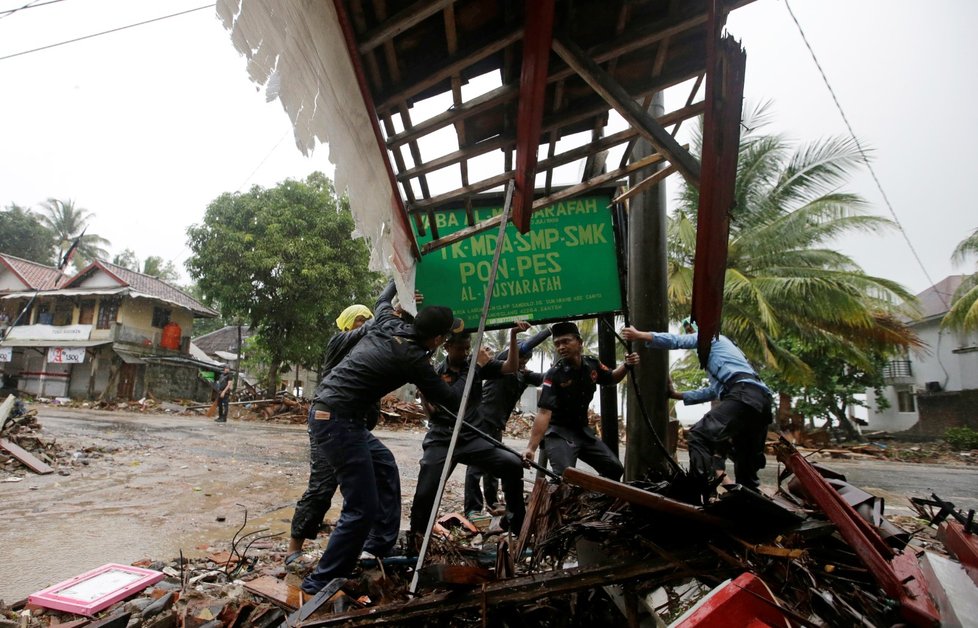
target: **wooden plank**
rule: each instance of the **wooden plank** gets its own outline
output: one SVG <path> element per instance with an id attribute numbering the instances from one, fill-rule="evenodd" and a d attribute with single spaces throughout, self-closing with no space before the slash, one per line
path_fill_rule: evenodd
<path id="1" fill-rule="evenodd" d="M 294 611 L 302 606 L 304 595 L 300 588 L 289 585 L 283 580 L 266 575 L 244 583 L 244 588 L 271 601 L 277 605 L 290 611 Z"/>
<path id="2" fill-rule="evenodd" d="M 722 528 L 729 527 L 730 523 L 725 520 L 705 513 L 701 508 L 681 502 L 625 484 L 587 473 L 574 468 L 566 468 L 563 474 L 563 479 L 567 482 L 591 491 L 601 492 L 607 495 L 621 499 L 631 504 L 654 510 L 670 516 L 705 525 Z"/>
<path id="3" fill-rule="evenodd" d="M 558 36 L 554 41 L 554 49 L 568 65 L 572 67 L 603 99 L 624 117 L 627 122 L 638 129 L 659 151 L 667 155 L 670 161 L 676 164 L 683 175 L 692 185 L 699 186 L 700 165 L 654 118 L 640 107 L 629 93 L 622 87 L 590 57 L 585 54 L 575 43 Z"/>
<path id="4" fill-rule="evenodd" d="M 419 0 L 396 14 L 368 32 L 363 34 L 358 50 L 362 54 L 387 42 L 397 35 L 416 25 L 455 2 L 455 0 Z"/>
<path id="5" fill-rule="evenodd" d="M 404 603 L 391 604 L 331 615 L 323 619 L 305 622 L 305 628 L 318 628 L 323 626 L 381 624 L 393 625 L 423 618 L 442 616 L 464 610 L 491 608 L 524 604 L 548 597 L 645 578 L 672 576 L 682 569 L 683 565 L 645 561 L 638 563 L 629 563 L 567 569 L 488 583 L 481 588 L 470 592 L 455 591 L 424 596 Z"/>
<path id="6" fill-rule="evenodd" d="M 515 193 L 512 209 L 513 223 L 521 234 L 529 230 L 535 186 L 535 177 L 537 169 L 537 156 L 544 110 L 550 50 L 552 41 L 555 0 L 536 0 L 525 4 L 525 29 L 517 120 L 516 164 L 515 173 Z"/>
<path id="7" fill-rule="evenodd" d="M 677 171 L 676 164 L 671 164 L 664 169 L 658 171 L 640 182 L 625 192 L 613 199 L 614 203 L 622 202 L 643 191 L 652 186 L 654 186 L 673 173 Z"/>
<path id="8" fill-rule="evenodd" d="M 8 452 L 26 466 L 35 472 L 42 475 L 53 473 L 54 469 L 30 453 L 19 446 L 5 439 L 0 439 L 0 447 Z"/>
<path id="9" fill-rule="evenodd" d="M 522 527 L 516 541 L 511 548 L 511 558 L 513 563 L 518 562 L 526 546 L 533 529 L 534 521 L 538 514 L 542 498 L 544 492 L 548 490 L 548 483 L 546 479 L 542 478 L 538 478 L 534 484 L 526 511 Z"/>

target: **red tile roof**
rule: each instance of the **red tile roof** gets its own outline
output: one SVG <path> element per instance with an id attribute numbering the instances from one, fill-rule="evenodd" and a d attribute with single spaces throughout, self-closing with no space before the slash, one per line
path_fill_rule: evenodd
<path id="1" fill-rule="evenodd" d="M 56 288 L 58 283 L 64 283 L 68 276 L 57 268 L 5 254 L 0 253 L 0 261 L 8 268 L 22 281 L 26 284 L 27 289 L 46 290 Z"/>
<path id="2" fill-rule="evenodd" d="M 124 267 L 100 260 L 96 260 L 60 287 L 71 287 L 85 277 L 90 276 L 95 270 L 101 270 L 118 279 L 121 286 L 127 286 L 136 292 L 184 307 L 192 311 L 197 315 L 208 317 L 217 316 L 217 312 L 198 301 L 177 288 L 157 278 L 130 270 Z"/>

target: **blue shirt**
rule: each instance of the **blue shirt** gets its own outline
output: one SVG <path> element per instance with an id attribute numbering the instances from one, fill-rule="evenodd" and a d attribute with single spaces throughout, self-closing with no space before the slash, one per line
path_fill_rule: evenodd
<path id="1" fill-rule="evenodd" d="M 736 374 L 744 374 L 750 376 L 739 380 L 762 388 L 768 396 L 770 391 L 757 375 L 747 359 L 737 346 L 725 336 L 721 335 L 712 341 L 710 353 L 706 367 L 710 385 L 704 388 L 682 393 L 684 404 L 691 405 L 722 398 L 728 391 L 725 383 Z M 653 332 L 653 339 L 645 343 L 648 347 L 660 349 L 696 349 L 698 334 L 677 335 L 666 333 Z"/>

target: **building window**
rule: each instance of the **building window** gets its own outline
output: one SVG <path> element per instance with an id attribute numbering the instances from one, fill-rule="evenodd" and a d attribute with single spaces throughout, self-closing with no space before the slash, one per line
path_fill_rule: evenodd
<path id="1" fill-rule="evenodd" d="M 80 302 L 79 320 L 79 324 L 92 324 L 94 320 L 95 302 L 90 300 Z"/>
<path id="2" fill-rule="evenodd" d="M 158 307 L 154 307 L 153 313 L 152 326 L 158 328 L 163 328 L 170 320 L 171 310 Z"/>
<path id="3" fill-rule="evenodd" d="M 897 389 L 897 401 L 898 411 L 902 413 L 913 413 L 916 411 L 914 393 L 910 387 Z"/>
<path id="4" fill-rule="evenodd" d="M 73 307 L 71 303 L 67 302 L 60 302 L 55 305 L 53 316 L 53 325 L 58 326 L 64 326 L 71 325 L 73 316 Z"/>
<path id="5" fill-rule="evenodd" d="M 96 329 L 110 329 L 116 321 L 119 305 L 118 301 L 112 300 L 103 300 L 100 304 Z"/>
<path id="6" fill-rule="evenodd" d="M 53 323 L 53 312 L 51 311 L 51 307 L 49 303 L 38 303 L 37 314 L 37 324 L 50 325 Z"/>

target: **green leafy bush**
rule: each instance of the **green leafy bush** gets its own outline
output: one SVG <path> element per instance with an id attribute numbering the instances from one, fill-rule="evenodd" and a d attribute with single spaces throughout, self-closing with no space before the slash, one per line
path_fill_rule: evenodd
<path id="1" fill-rule="evenodd" d="M 978 449 L 978 431 L 965 427 L 950 428 L 945 432 L 944 437 L 945 441 L 954 448 L 960 450 Z"/>

